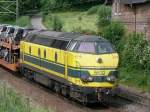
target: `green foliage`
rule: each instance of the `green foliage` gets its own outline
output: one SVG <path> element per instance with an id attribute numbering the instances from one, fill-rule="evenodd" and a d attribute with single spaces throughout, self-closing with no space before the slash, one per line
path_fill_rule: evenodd
<path id="1" fill-rule="evenodd" d="M 73 32 L 85 34 L 91 35 L 89 34 L 93 35 L 96 34 L 94 35 L 98 34 L 94 31 L 87 29 L 82 29 L 82 27 L 74 27 L 72 31 Z"/>
<path id="2" fill-rule="evenodd" d="M 116 50 L 119 52 L 121 52 L 123 49 L 123 42 L 125 41 L 122 41 L 124 37 L 125 33 L 125 29 L 123 25 L 123 24 L 118 21 L 112 21 L 108 26 L 104 27 L 102 31 L 104 32 L 102 32 L 104 37 L 110 41 L 113 45 L 115 45 Z"/>
<path id="3" fill-rule="evenodd" d="M 142 70 L 138 70 L 132 69 L 132 71 L 128 71 L 128 70 L 122 67 L 121 69 L 120 67 L 119 73 L 120 71 L 119 80 L 120 78 L 120 83 L 124 83 L 123 84 L 135 87 L 137 87 L 145 91 L 149 91 L 150 93 L 150 77 L 149 73 Z"/>
<path id="4" fill-rule="evenodd" d="M 82 21 L 82 17 L 80 15 L 78 18 L 79 21 Z"/>
<path id="5" fill-rule="evenodd" d="M 76 31 L 81 29 L 82 30 L 86 30 L 87 33 L 87 30 L 91 32 L 94 32 L 94 35 L 96 31 L 97 33 L 97 28 L 95 24 L 97 16 L 98 15 L 87 15 L 85 11 L 84 12 L 78 11 L 70 11 L 66 12 L 54 12 L 49 14 L 45 16 L 45 20 L 43 20 L 44 25 L 48 28 L 48 29 L 53 30 L 52 23 L 52 19 L 51 19 L 53 15 L 57 15 L 59 19 L 60 17 L 63 24 L 63 26 L 62 31 L 69 32 Z"/>
<path id="6" fill-rule="evenodd" d="M 123 55 L 123 60 L 122 60 L 124 64 L 125 67 L 132 69 L 135 68 L 133 69 L 146 70 L 150 68 L 150 58 L 149 60 L 150 56 L 150 47 L 147 41 L 147 39 L 146 41 L 144 35 L 135 33 L 132 34 L 131 33 L 125 46 L 125 48 L 123 53 L 124 57 Z"/>
<path id="7" fill-rule="evenodd" d="M 41 0 L 42 10 L 47 11 L 51 10 L 55 8 L 57 2 L 54 1 L 56 0 Z"/>
<path id="8" fill-rule="evenodd" d="M 141 62 L 143 66 L 142 69 L 143 67 L 146 71 L 150 71 L 150 45 L 148 44 L 144 49 L 143 54 L 144 54 L 142 58 Z"/>
<path id="9" fill-rule="evenodd" d="M 31 105 L 29 99 L 26 99 L 22 98 L 22 96 L 18 94 L 11 89 L 6 87 L 6 85 L 0 84 L 0 112 L 48 112 L 44 109 L 40 108 L 36 106 L 34 106 L 34 109 Z"/>
<path id="10" fill-rule="evenodd" d="M 87 12 L 88 15 L 96 14 L 98 11 L 99 5 L 95 6 L 94 6 L 90 8 Z"/>
<path id="11" fill-rule="evenodd" d="M 51 14 L 50 13 L 46 12 L 43 12 L 42 15 L 42 20 L 43 22 L 46 21 L 46 16 L 47 18 L 48 14 L 50 14 L 51 17 Z"/>
<path id="12" fill-rule="evenodd" d="M 120 75 L 121 82 L 125 83 L 125 84 L 134 86 L 139 87 L 147 91 L 150 91 L 150 74 L 149 76 L 150 68 L 150 46 L 147 40 L 146 40 L 144 35 L 142 34 L 135 33 L 131 33 L 125 42 L 124 50 L 120 53 L 121 59 L 121 65 L 120 70 L 121 68 Z"/>
<path id="13" fill-rule="evenodd" d="M 28 27 L 32 24 L 30 24 L 30 20 L 29 16 L 22 16 L 17 20 L 16 25 L 23 27 Z"/>
<path id="14" fill-rule="evenodd" d="M 16 18 L 15 15 L 11 14 L 3 14 L 1 15 L 0 16 L 0 21 L 1 23 L 10 22 L 11 20 L 11 22 L 15 21 Z"/>
<path id="15" fill-rule="evenodd" d="M 46 11 L 51 10 L 55 10 L 67 8 L 67 9 L 75 6 L 78 7 L 78 6 L 83 7 L 86 5 L 87 1 L 85 0 L 41 0 L 41 5 L 43 10 L 48 10 Z M 94 0 L 96 1 L 89 0 L 88 2 L 89 2 L 91 7 L 92 3 L 94 6 L 94 2 L 96 5 L 96 3 L 100 3 L 100 1 L 98 0 Z"/>
<path id="16" fill-rule="evenodd" d="M 49 13 L 48 15 L 45 15 L 43 16 L 43 22 L 47 21 L 47 23 L 46 23 L 48 25 L 48 27 L 52 28 L 50 30 L 54 30 L 54 31 L 61 31 L 63 27 L 63 23 L 62 20 L 57 15 L 53 15 Z M 47 21 L 48 20 L 48 21 Z"/>
<path id="17" fill-rule="evenodd" d="M 55 15 L 54 17 L 53 15 L 52 22 L 52 27 L 54 31 L 61 31 L 63 27 L 63 24 L 61 20 L 59 19 L 61 18 L 57 18 L 59 17 Z"/>
<path id="18" fill-rule="evenodd" d="M 16 19 L 15 16 L 17 16 L 14 13 L 2 13 L 0 14 L 0 22 L 4 23 L 3 22 L 6 22 L 7 21 L 8 22 L 8 21 L 14 21 Z M 3 9 L 6 8 L 6 6 L 9 6 L 9 10 L 11 10 L 12 12 L 15 12 L 16 8 L 15 5 L 10 5 L 10 3 L 1 2 L 0 4 L 1 7 L 0 10 L 1 12 L 6 12 L 6 11 L 8 12 L 7 10 Z M 0 1 L 6 1 L 6 0 L 0 0 Z M 4 8 L 2 8 L 3 6 Z M 7 1 L 8 1 L 8 0 Z M 10 5 L 10 6 L 9 5 Z"/>
<path id="19" fill-rule="evenodd" d="M 98 10 L 98 15 L 97 26 L 100 33 L 102 33 L 102 31 L 103 27 L 104 27 L 108 26 L 111 22 L 111 7 L 110 6 L 102 5 L 101 5 Z"/>
<path id="20" fill-rule="evenodd" d="M 41 5 L 42 7 L 41 0 L 19 0 L 19 9 L 20 15 L 29 14 L 35 14 L 40 11 Z M 39 11 L 34 11 L 37 10 Z"/>

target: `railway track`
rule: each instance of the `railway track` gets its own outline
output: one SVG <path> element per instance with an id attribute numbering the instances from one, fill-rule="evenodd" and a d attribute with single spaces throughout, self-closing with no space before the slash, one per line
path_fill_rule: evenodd
<path id="1" fill-rule="evenodd" d="M 116 94 L 117 96 L 121 98 L 129 101 L 143 106 L 150 108 L 150 99 L 146 97 L 140 95 L 129 91 L 125 89 L 123 91 Z"/>

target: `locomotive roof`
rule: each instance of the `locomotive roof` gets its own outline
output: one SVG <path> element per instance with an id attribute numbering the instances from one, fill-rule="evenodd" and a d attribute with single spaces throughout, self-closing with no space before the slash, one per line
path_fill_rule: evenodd
<path id="1" fill-rule="evenodd" d="M 88 35 L 81 34 L 77 33 L 69 32 L 71 33 L 65 32 L 58 32 L 54 31 L 40 30 L 41 31 L 37 30 L 34 30 L 32 31 L 28 34 L 34 35 L 41 36 L 39 37 L 54 39 L 68 41 L 72 40 L 81 41 L 107 41 L 105 39 L 98 36 Z"/>

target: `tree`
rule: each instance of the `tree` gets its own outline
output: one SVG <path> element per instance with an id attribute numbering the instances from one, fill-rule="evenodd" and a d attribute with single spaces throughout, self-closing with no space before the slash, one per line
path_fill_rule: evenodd
<path id="1" fill-rule="evenodd" d="M 107 26 L 111 23 L 111 7 L 110 6 L 102 5 L 101 5 L 98 10 L 98 15 L 97 26 L 100 33 L 102 33 L 102 29 Z"/>
<path id="2" fill-rule="evenodd" d="M 61 31 L 63 27 L 62 21 L 60 20 L 58 16 L 55 15 L 52 20 L 52 26 L 54 31 Z"/>
<path id="3" fill-rule="evenodd" d="M 19 11 L 21 15 L 25 14 L 29 14 L 27 13 L 32 14 L 34 14 L 32 12 L 33 10 L 37 10 L 37 12 L 40 12 L 41 5 L 40 1 L 42 0 L 19 0 Z"/>

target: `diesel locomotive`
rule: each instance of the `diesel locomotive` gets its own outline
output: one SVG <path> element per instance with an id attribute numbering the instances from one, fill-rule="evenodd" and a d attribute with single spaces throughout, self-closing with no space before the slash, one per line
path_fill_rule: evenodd
<path id="1" fill-rule="evenodd" d="M 14 71 L 18 71 L 27 78 L 38 82 L 44 85 L 58 93 L 59 93 L 67 97 L 73 98 L 81 102 L 87 103 L 102 102 L 107 95 L 111 94 L 112 89 L 117 85 L 117 81 L 118 73 L 117 69 L 118 65 L 119 57 L 115 50 L 113 48 L 110 42 L 105 39 L 101 37 L 74 33 L 59 32 L 42 30 L 33 30 L 28 33 L 25 37 L 19 39 L 16 45 L 15 42 L 8 42 L 12 48 L 8 51 L 13 53 L 16 52 L 17 54 L 15 61 L 10 61 L 11 63 L 5 61 L 4 57 L 1 57 L 0 62 L 1 65 L 5 66 L 9 64 L 9 69 Z M 17 50 L 12 50 L 13 46 L 17 46 Z M 4 39 L 1 39 L 0 44 L 4 43 Z M 1 45 L 1 49 L 5 49 L 5 46 Z M 12 63 L 14 65 L 12 70 L 11 67 Z M 11 55 L 10 59 L 13 59 Z"/>

